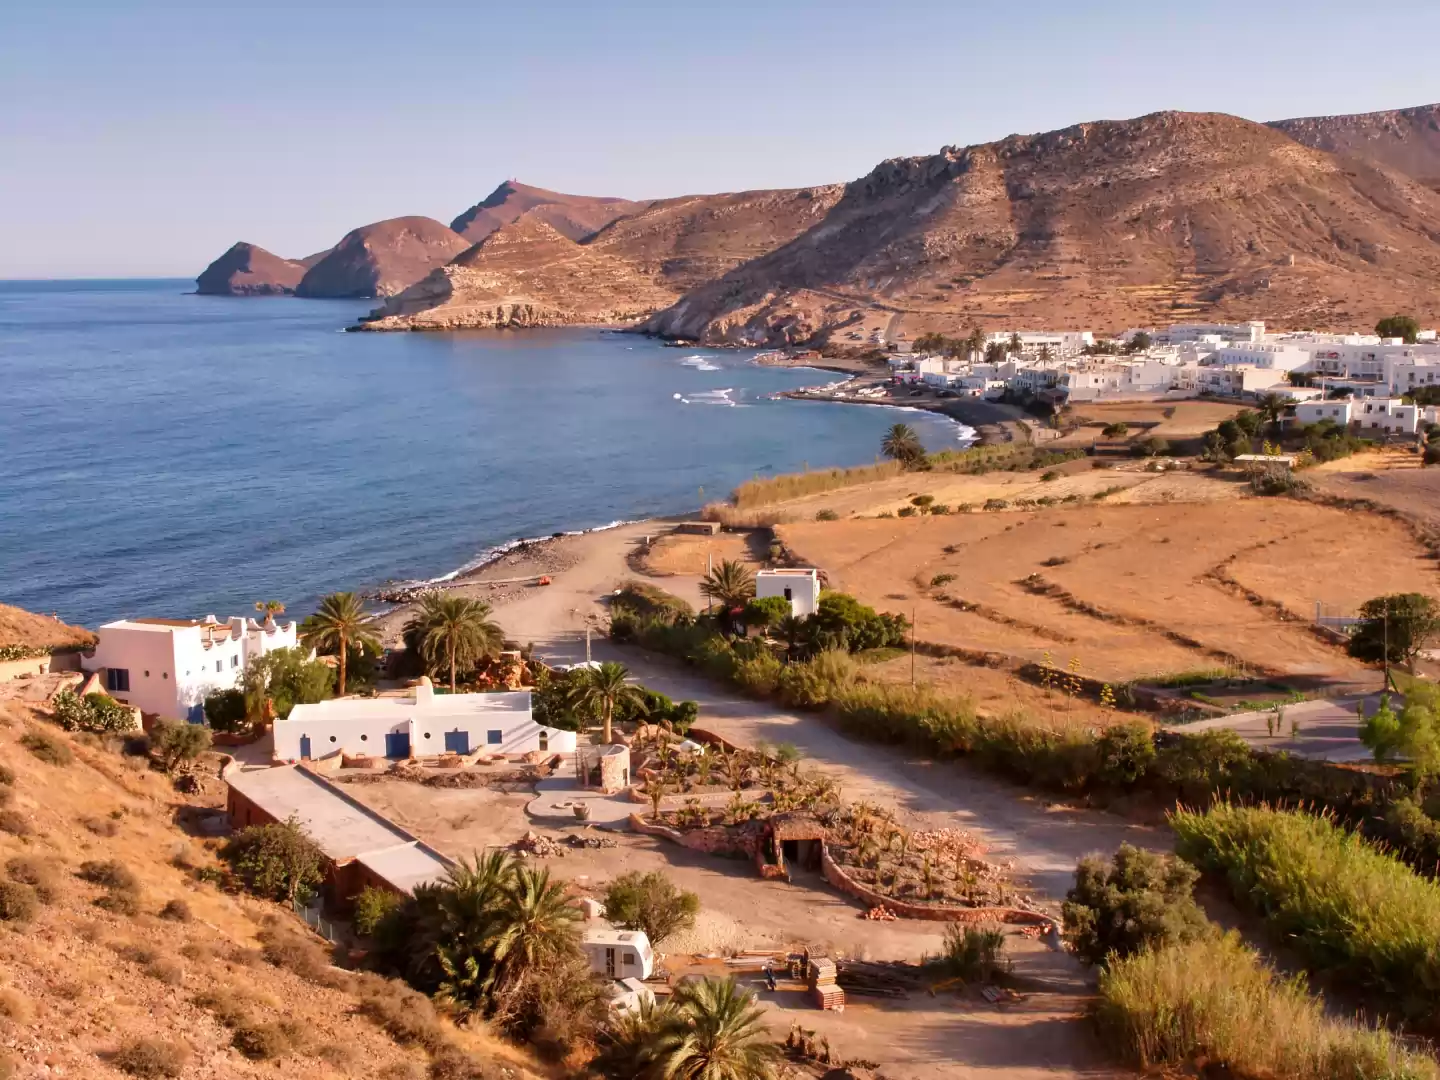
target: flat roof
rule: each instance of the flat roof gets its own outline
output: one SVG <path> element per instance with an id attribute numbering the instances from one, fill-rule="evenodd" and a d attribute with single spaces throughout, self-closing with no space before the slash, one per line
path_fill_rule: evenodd
<path id="1" fill-rule="evenodd" d="M 819 571 L 815 568 L 777 568 L 761 570 L 756 573 L 756 577 L 773 576 L 815 576 Z"/>
<path id="2" fill-rule="evenodd" d="M 427 701 L 418 699 L 413 692 L 404 696 L 365 698 L 336 698 L 317 703 L 296 705 L 287 719 L 278 723 L 312 722 L 339 720 L 387 720 L 402 721 L 414 716 L 443 720 L 452 717 L 459 718 L 498 713 L 528 713 L 531 709 L 530 691 L 508 691 L 494 693 L 436 694 Z"/>
<path id="3" fill-rule="evenodd" d="M 278 822 L 294 817 L 328 857 L 337 862 L 356 859 L 397 888 L 408 891 L 417 883 L 442 877 L 451 864 L 448 859 L 330 783 L 299 766 L 290 765 L 256 770 L 237 770 L 226 777 L 229 785 Z"/>

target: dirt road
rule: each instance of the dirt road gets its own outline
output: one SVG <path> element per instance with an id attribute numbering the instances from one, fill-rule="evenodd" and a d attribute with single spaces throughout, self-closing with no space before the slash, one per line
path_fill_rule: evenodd
<path id="1" fill-rule="evenodd" d="M 1169 839 L 1157 830 L 1128 823 L 1114 816 L 1063 807 L 988 777 L 962 763 L 934 763 L 911 753 L 848 738 L 815 715 L 783 711 L 768 703 L 754 702 L 691 674 L 666 659 L 609 644 L 598 631 L 591 636 L 592 658 L 621 660 L 642 682 L 673 697 L 699 701 L 703 726 L 741 743 L 793 743 L 807 759 L 840 782 L 844 797 L 893 804 L 912 827 L 964 827 L 987 840 L 995 857 L 1015 859 L 1017 875 L 1027 882 L 1036 899 L 1055 904 L 1071 883 L 1076 859 L 1094 851 L 1111 852 L 1122 842 L 1168 848 Z M 654 527 L 640 524 L 576 538 L 575 562 L 548 587 L 528 590 L 525 595 L 497 609 L 497 617 L 511 637 L 534 644 L 541 655 L 558 663 L 584 659 L 584 627 L 598 625 L 604 610 L 599 601 L 634 576 L 624 558 Z M 674 576 L 657 583 L 703 608 L 696 578 Z"/>

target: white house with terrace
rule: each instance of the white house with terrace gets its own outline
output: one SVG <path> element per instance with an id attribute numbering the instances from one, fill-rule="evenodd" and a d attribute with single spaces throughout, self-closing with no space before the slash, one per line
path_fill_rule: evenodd
<path id="1" fill-rule="evenodd" d="M 339 752 L 349 755 L 402 759 L 484 751 L 501 757 L 535 752 L 572 754 L 576 749 L 577 733 L 535 724 L 530 691 L 450 694 L 439 693 L 424 679 L 404 694 L 368 698 L 348 697 L 295 706 L 287 718 L 274 722 L 275 758 L 288 762 L 324 758 Z"/>
<path id="2" fill-rule="evenodd" d="M 263 624 L 241 616 L 221 623 L 212 615 L 200 620 L 145 618 L 113 621 L 99 627 L 96 649 L 84 657 L 83 668 L 101 675 L 107 694 L 154 717 L 203 722 L 203 699 L 212 692 L 237 686 L 248 664 L 266 652 L 297 645 L 297 623 L 279 624 L 270 618 Z"/>

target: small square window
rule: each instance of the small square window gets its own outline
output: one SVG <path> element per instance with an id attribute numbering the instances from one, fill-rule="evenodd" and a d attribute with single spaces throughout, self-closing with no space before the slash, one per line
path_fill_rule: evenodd
<path id="1" fill-rule="evenodd" d="M 489 730 L 487 733 L 487 744 L 492 745 L 499 745 L 502 743 L 503 733 L 501 730 Z"/>
<path id="2" fill-rule="evenodd" d="M 108 668 L 106 672 L 106 689 L 113 692 L 128 692 L 130 688 L 129 669 Z"/>
<path id="3" fill-rule="evenodd" d="M 231 660 L 231 667 L 235 668 L 239 666 L 239 658 L 238 654 L 236 655 L 232 655 Z"/>

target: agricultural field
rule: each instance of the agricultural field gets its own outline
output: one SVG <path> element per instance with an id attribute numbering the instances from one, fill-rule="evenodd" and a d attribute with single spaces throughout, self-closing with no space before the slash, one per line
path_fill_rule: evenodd
<path id="1" fill-rule="evenodd" d="M 1231 499 L 1165 504 L 1065 505 L 1034 511 L 798 523 L 778 526 L 777 533 L 795 557 L 826 570 L 830 584 L 882 609 L 915 614 L 920 641 L 1030 661 L 1049 661 L 1103 680 L 1120 682 L 1220 666 L 1279 676 L 1302 677 L 1316 684 L 1365 682 L 1372 674 L 1308 628 L 1315 601 L 1350 610 L 1369 597 L 1402 588 L 1440 595 L 1434 564 L 1403 522 L 1290 500 Z"/>
<path id="2" fill-rule="evenodd" d="M 1168 440 L 1197 438 L 1243 410 L 1240 406 L 1219 401 L 1182 401 L 1078 403 L 1072 409 L 1074 420 L 1081 425 L 1079 429 L 1047 445 L 1059 447 L 1087 447 L 1100 437 L 1103 427 L 1117 423 L 1125 423 L 1130 427 L 1129 436 L 1152 436 Z"/>
<path id="3" fill-rule="evenodd" d="M 1397 513 L 1440 535 L 1440 468 L 1421 466 L 1417 455 L 1407 450 L 1389 450 L 1364 453 L 1321 465 L 1304 474 L 1319 494 L 1345 499 L 1363 499 Z"/>

